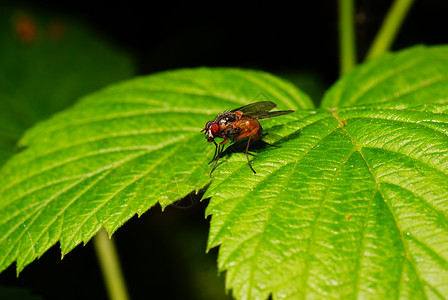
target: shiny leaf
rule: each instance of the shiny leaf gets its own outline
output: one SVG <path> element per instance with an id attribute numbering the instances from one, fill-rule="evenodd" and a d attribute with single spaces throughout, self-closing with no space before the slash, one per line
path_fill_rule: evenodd
<path id="1" fill-rule="evenodd" d="M 236 299 L 267 299 L 271 293 L 274 299 L 331 298 L 347 299 L 434 298 L 445 298 L 448 293 L 448 75 L 447 47 L 424 48 L 418 47 L 369 62 L 343 78 L 327 93 L 322 109 L 297 112 L 289 117 L 281 127 L 273 127 L 271 131 L 278 134 L 283 148 L 266 150 L 255 157 L 252 163 L 258 174 L 252 175 L 243 154 L 232 155 L 220 166 L 206 195 L 212 197 L 206 213 L 212 217 L 208 248 L 220 246 L 219 268 L 226 271 L 227 288 L 232 289 Z"/>
<path id="2" fill-rule="evenodd" d="M 9 160 L 0 173 L 0 269 L 4 269 L 16 260 L 18 271 L 59 241 L 63 255 L 82 242 L 87 242 L 102 226 L 112 233 L 135 214 L 142 214 L 157 203 L 164 207 L 185 196 L 193 190 L 199 190 L 209 182 L 209 168 L 207 164 L 213 153 L 213 145 L 207 143 L 200 131 L 207 121 L 223 110 L 259 100 L 278 99 L 279 107 L 296 109 L 311 107 L 310 100 L 288 83 L 262 72 L 221 69 L 183 70 L 163 73 L 134 80 L 105 89 L 86 98 L 72 108 L 29 130 L 21 141 L 21 146 L 28 149 Z"/>

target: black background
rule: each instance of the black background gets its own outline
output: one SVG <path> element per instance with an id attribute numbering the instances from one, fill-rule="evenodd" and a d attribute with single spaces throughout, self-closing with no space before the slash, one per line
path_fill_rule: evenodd
<path id="1" fill-rule="evenodd" d="M 23 2 L 44 9 L 72 16 L 89 25 L 115 45 L 129 52 L 135 58 L 139 75 L 170 69 L 203 66 L 224 66 L 260 69 L 279 74 L 283 73 L 306 72 L 326 88 L 337 80 L 339 72 L 337 13 L 337 1 L 307 1 L 278 3 L 268 2 L 222 2 L 195 4 L 190 3 L 123 1 L 116 3 L 108 1 L 43 1 Z M 206 201 L 189 209 L 182 210 L 171 207 L 162 213 L 160 207 L 155 207 L 140 218 L 134 218 L 127 223 L 114 235 L 132 299 L 156 298 L 160 294 L 165 299 L 197 299 L 197 291 L 191 286 L 191 258 L 205 261 L 199 268 L 214 267 L 217 251 L 205 254 L 209 222 L 204 217 Z M 22 286 L 47 299 L 107 299 L 92 242 L 85 246 L 79 246 L 61 261 L 59 247 L 55 246 L 40 259 L 30 265 L 16 279 L 15 266 L 10 267 L 0 275 L 0 285 Z M 448 1 L 425 0 L 415 2 L 392 48 L 396 50 L 418 44 L 430 45 L 447 43 Z M 363 0 L 356 3 L 357 25 L 356 29 L 358 60 L 362 60 L 392 1 L 378 0 Z M 189 259 L 187 248 L 200 249 Z M 225 294 L 223 284 L 217 294 Z M 193 232 L 191 240 L 183 238 Z"/>

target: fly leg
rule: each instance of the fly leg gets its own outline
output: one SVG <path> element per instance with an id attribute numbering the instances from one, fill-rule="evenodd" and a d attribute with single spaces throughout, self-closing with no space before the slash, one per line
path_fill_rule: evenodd
<path id="1" fill-rule="evenodd" d="M 250 143 L 251 137 L 251 135 L 249 135 L 248 142 L 247 144 L 245 153 L 249 166 L 255 175 L 256 173 L 256 172 L 251 165 L 251 163 L 248 156 L 248 151 Z"/>
<path id="2" fill-rule="evenodd" d="M 208 164 L 212 163 L 215 159 L 217 155 L 219 146 L 218 145 L 216 142 L 216 141 L 213 140 L 214 145 L 215 143 L 215 148 L 214 155 L 212 159 Z"/>
<path id="3" fill-rule="evenodd" d="M 250 145 L 251 139 L 254 136 L 256 140 L 258 138 L 259 140 L 259 136 L 254 135 L 254 132 L 256 133 L 257 131 L 247 131 L 245 132 L 236 138 L 236 140 L 239 140 L 248 137 L 248 142 L 246 148 L 245 154 L 250 168 L 253 172 L 255 175 L 256 173 L 256 172 L 253 168 L 249 159 L 248 154 L 248 150 Z"/>
<path id="4" fill-rule="evenodd" d="M 214 157 L 215 163 L 210 173 L 210 179 L 213 172 L 217 166 L 217 164 L 221 154 L 222 154 L 224 147 L 228 140 L 224 140 L 223 142 L 219 143 L 219 145 L 217 145 L 217 151 L 216 160 Z M 216 142 L 215 143 L 216 145 Z"/>

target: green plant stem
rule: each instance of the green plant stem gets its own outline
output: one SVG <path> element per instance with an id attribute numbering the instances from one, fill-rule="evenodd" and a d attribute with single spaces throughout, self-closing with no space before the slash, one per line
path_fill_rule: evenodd
<path id="1" fill-rule="evenodd" d="M 400 27 L 414 0 L 395 0 L 384 21 L 380 30 L 377 35 L 368 52 L 366 59 L 371 59 L 380 55 L 387 51 L 390 47 L 397 34 Z"/>
<path id="2" fill-rule="evenodd" d="M 103 228 L 97 234 L 94 239 L 94 244 L 101 268 L 110 299 L 115 300 L 125 300 L 129 299 L 124 279 L 119 264 L 118 256 L 116 252 L 115 245 L 112 239 L 109 239 L 108 234 Z"/>
<path id="3" fill-rule="evenodd" d="M 340 71 L 341 75 L 346 73 L 352 70 L 356 63 L 356 50 L 355 41 L 354 26 L 355 28 L 354 19 L 354 0 L 339 0 L 339 23 L 340 57 Z"/>

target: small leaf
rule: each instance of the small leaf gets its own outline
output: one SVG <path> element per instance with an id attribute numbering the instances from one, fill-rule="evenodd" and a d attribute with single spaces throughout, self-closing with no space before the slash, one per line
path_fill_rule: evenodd
<path id="1" fill-rule="evenodd" d="M 282 148 L 263 151 L 251 161 L 258 174 L 253 175 L 242 152 L 223 159 L 205 196 L 211 198 L 206 214 L 212 216 L 208 248 L 220 246 L 219 269 L 226 272 L 226 284 L 237 299 L 267 299 L 270 294 L 276 299 L 327 298 L 373 298 L 377 299 L 404 298 L 445 298 L 448 293 L 448 85 L 448 47 L 418 47 L 370 61 L 342 79 L 326 94 L 323 109 L 302 111 L 287 116 L 286 125 L 269 129 L 275 138 L 278 130 Z"/>
<path id="2" fill-rule="evenodd" d="M 212 156 L 214 147 L 206 142 L 200 131 L 208 120 L 224 109 L 234 108 L 258 100 L 275 99 L 280 107 L 293 109 L 313 107 L 310 100 L 288 83 L 262 72 L 204 68 L 162 73 L 116 85 L 87 97 L 72 108 L 47 121 L 41 123 L 27 132 L 20 143 L 26 150 L 10 159 L 0 172 L 0 270 L 4 269 L 16 259 L 18 272 L 59 240 L 63 255 L 82 242 L 86 243 L 102 226 L 111 234 L 136 213 L 140 215 L 157 203 L 165 207 L 194 190 L 198 190 L 208 184 L 210 169 L 207 164 Z"/>

